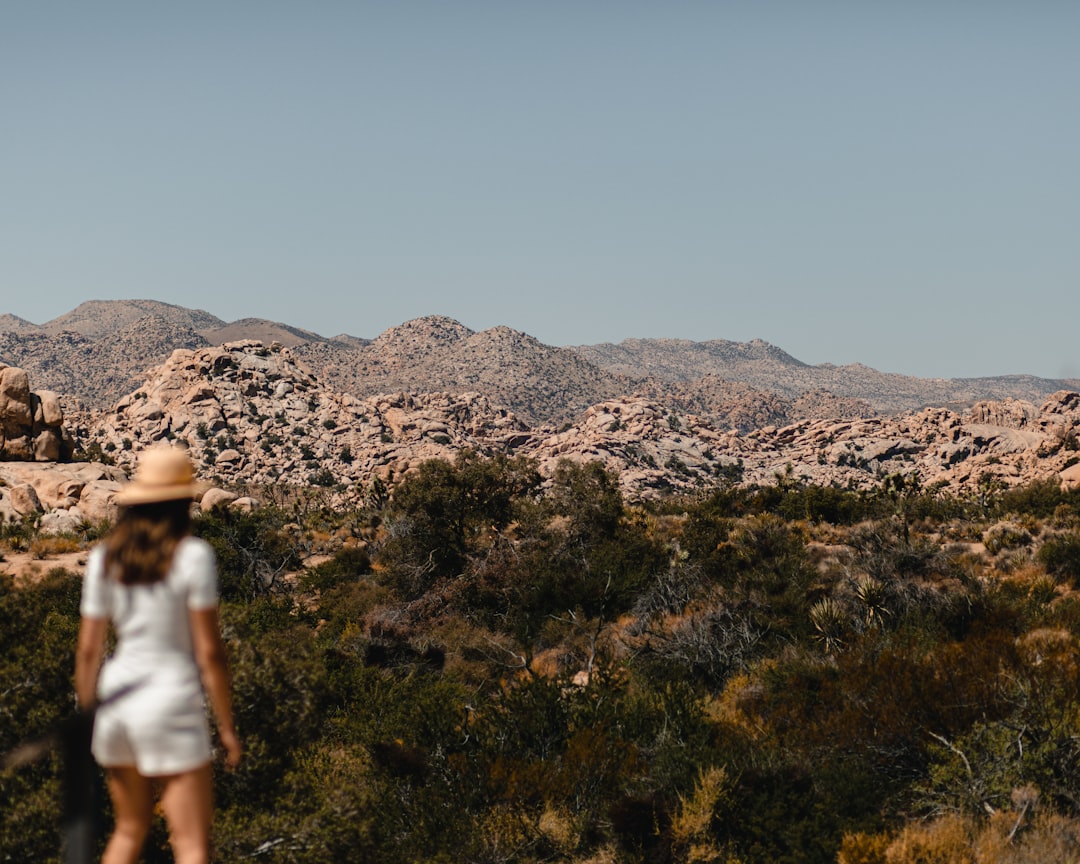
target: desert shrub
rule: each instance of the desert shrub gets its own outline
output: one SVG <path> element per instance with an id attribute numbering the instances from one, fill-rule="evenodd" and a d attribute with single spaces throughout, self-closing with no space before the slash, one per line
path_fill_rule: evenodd
<path id="1" fill-rule="evenodd" d="M 837 864 L 885 864 L 885 855 L 889 842 L 889 836 L 882 834 L 873 834 L 862 832 L 845 833 L 837 855 Z"/>
<path id="2" fill-rule="evenodd" d="M 725 768 L 721 766 L 711 766 L 702 769 L 692 794 L 680 796 L 678 811 L 672 825 L 673 847 L 683 861 L 692 862 L 723 861 L 726 855 L 724 850 L 718 848 L 715 838 L 718 825 L 729 817 L 734 804 L 733 785 Z"/>
<path id="3" fill-rule="evenodd" d="M 997 510 L 1002 514 L 1030 515 L 1042 518 L 1050 517 L 1061 504 L 1076 500 L 1076 496 L 1063 490 L 1060 483 L 1054 476 L 1035 480 L 1025 485 L 1002 491 L 997 500 Z"/>
<path id="4" fill-rule="evenodd" d="M 721 604 L 699 609 L 671 621 L 658 621 L 650 627 L 648 642 L 638 661 L 648 663 L 652 675 L 686 677 L 714 689 L 720 689 L 732 674 L 745 670 L 753 659 L 759 656 L 765 633 L 748 613 L 734 611 Z"/>
<path id="5" fill-rule="evenodd" d="M 1037 560 L 1045 567 L 1048 572 L 1062 582 L 1066 582 L 1074 586 L 1080 583 L 1080 530 L 1048 536 L 1040 546 L 1036 554 Z"/>
<path id="6" fill-rule="evenodd" d="M 286 573 L 299 569 L 301 561 L 301 550 L 294 535 L 287 527 L 292 518 L 283 510 L 276 507 L 265 507 L 256 511 L 246 512 L 225 508 L 202 514 L 194 521 L 194 532 L 212 545 L 217 558 L 222 598 L 227 601 L 250 600 L 281 588 L 281 579 Z"/>
<path id="7" fill-rule="evenodd" d="M 384 519 L 385 538 L 376 551 L 376 560 L 390 583 L 406 598 L 413 599 L 421 596 L 440 580 L 463 573 L 471 556 L 490 544 L 494 532 L 506 527 L 515 518 L 517 498 L 527 494 L 539 484 L 539 477 L 529 462 L 504 458 L 485 459 L 463 450 L 454 464 L 442 459 L 429 460 L 408 476 L 396 490 Z"/>
<path id="8" fill-rule="evenodd" d="M 732 804 L 724 821 L 716 826 L 714 837 L 719 846 L 732 849 L 738 860 L 798 863 L 834 864 L 846 825 L 876 824 L 876 813 L 882 802 L 881 788 L 877 778 L 855 761 L 828 761 L 809 765 L 788 761 L 740 766 L 731 792 Z"/>
<path id="9" fill-rule="evenodd" d="M 75 534 L 65 533 L 61 534 L 36 535 L 30 542 L 28 551 L 36 559 L 43 560 L 52 555 L 56 555 L 72 553 L 79 551 L 82 545 L 80 539 Z"/>
<path id="10" fill-rule="evenodd" d="M 896 520 L 884 520 L 858 526 L 849 536 L 849 544 L 855 549 L 857 565 L 875 578 L 884 581 L 890 581 L 897 578 L 929 575 L 943 563 L 942 548 L 938 542 L 922 536 L 912 536 L 905 524 Z"/>
<path id="11" fill-rule="evenodd" d="M 816 572 L 807 554 L 805 534 L 799 526 L 793 526 L 774 516 L 765 514 L 739 520 L 731 528 L 726 541 L 721 542 L 710 556 L 707 566 L 712 573 L 718 598 L 744 616 L 748 616 L 754 631 L 769 634 L 764 647 L 773 648 L 778 642 L 808 638 L 811 628 L 807 612 L 811 600 L 807 591 L 816 578 Z"/>
<path id="12" fill-rule="evenodd" d="M 572 615 L 583 620 L 610 620 L 630 608 L 653 575 L 668 568 L 668 556 L 662 545 L 650 537 L 644 513 L 626 512 L 616 478 L 597 462 L 579 466 L 564 462 L 557 467 L 548 494 L 537 504 L 522 508 L 517 532 L 522 538 L 509 553 L 517 560 L 517 572 L 524 576 L 509 586 L 513 598 L 505 626 L 527 644 L 537 637 L 551 617 Z"/>
<path id="13" fill-rule="evenodd" d="M 326 590 L 357 579 L 371 571 L 371 563 L 369 554 L 366 548 L 354 545 L 341 547 L 331 558 L 307 570 L 299 582 L 307 589 Z"/>
<path id="14" fill-rule="evenodd" d="M 703 568 L 697 564 L 688 564 L 676 557 L 668 567 L 655 573 L 638 595 L 633 608 L 634 616 L 643 624 L 648 625 L 654 620 L 665 615 L 681 613 L 694 600 L 707 589 Z"/>
<path id="15" fill-rule="evenodd" d="M 698 507 L 691 510 L 679 539 L 681 549 L 685 551 L 689 564 L 699 569 L 703 578 L 714 579 L 730 575 L 733 571 L 733 559 L 728 553 L 727 542 L 737 523 L 737 519 L 721 515 L 712 508 Z"/>
<path id="16" fill-rule="evenodd" d="M 767 510 L 788 520 L 804 519 L 814 523 L 820 522 L 849 525 L 870 517 L 876 512 L 876 503 L 867 493 L 842 488 L 800 484 L 794 487 L 781 487 L 777 490 L 775 502 Z"/>
<path id="17" fill-rule="evenodd" d="M 246 756 L 240 768 L 227 778 L 220 794 L 227 807 L 239 804 L 254 808 L 271 807 L 282 779 L 294 765 L 298 753 L 320 736 L 329 698 L 326 670 L 311 629 L 295 622 L 277 621 L 280 626 L 270 630 L 259 619 L 260 610 L 286 606 L 272 598 L 264 598 L 248 606 L 223 608 L 223 618 L 233 682 L 236 722 L 244 737 Z"/>
<path id="18" fill-rule="evenodd" d="M 988 552 L 995 554 L 1005 551 L 1030 546 L 1033 541 L 1030 531 L 1014 523 L 1005 522 L 994 525 L 984 533 L 983 542 Z"/>
<path id="19" fill-rule="evenodd" d="M 32 542 L 38 537 L 37 525 L 35 517 L 31 515 L 16 520 L 6 521 L 0 517 L 0 541 L 7 549 L 17 552 L 28 551 Z"/>

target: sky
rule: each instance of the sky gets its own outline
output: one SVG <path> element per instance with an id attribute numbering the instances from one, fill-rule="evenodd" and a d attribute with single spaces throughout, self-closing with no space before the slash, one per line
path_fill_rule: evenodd
<path id="1" fill-rule="evenodd" d="M 651 338 L 766 340 L 807 363 L 862 363 L 880 370 L 935 378 L 1019 374 L 1080 378 L 1080 4 L 1064 0 L 846 0 L 530 0 L 293 0 L 0 2 L 0 310 L 42 325 L 87 300 L 147 298 L 205 310 L 227 321 L 256 316 L 315 331 L 371 338 L 414 317 L 447 315 L 476 331 L 503 324 L 557 346 Z"/>

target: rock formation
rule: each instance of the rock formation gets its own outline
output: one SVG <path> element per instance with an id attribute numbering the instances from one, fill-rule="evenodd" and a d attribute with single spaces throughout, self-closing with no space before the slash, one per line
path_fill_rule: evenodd
<path id="1" fill-rule="evenodd" d="M 56 461 L 71 455 L 70 441 L 65 440 L 63 422 L 64 417 L 59 395 L 51 391 L 31 391 L 28 374 L 21 368 L 0 364 L 0 459 L 15 461 Z"/>
<path id="2" fill-rule="evenodd" d="M 377 480 L 390 484 L 421 461 L 439 456 L 451 458 L 462 448 L 488 453 L 507 446 L 515 437 L 527 437 L 527 428 L 508 411 L 493 407 L 477 394 L 390 394 L 361 399 L 325 388 L 289 348 L 244 340 L 213 348 L 175 351 L 166 363 L 149 371 L 145 385 L 120 401 L 112 411 L 87 420 L 79 435 L 85 446 L 124 465 L 133 462 L 138 450 L 161 440 L 179 441 L 188 447 L 202 474 L 225 485 L 281 483 L 360 489 Z"/>
<path id="3" fill-rule="evenodd" d="M 38 463 L 30 462 L 0 462 L 0 521 L 17 521 L 24 518 L 36 519 L 41 530 L 53 533 L 74 531 L 83 523 L 95 523 L 112 518 L 116 511 L 111 499 L 127 480 L 127 474 L 119 468 L 91 462 Z"/>

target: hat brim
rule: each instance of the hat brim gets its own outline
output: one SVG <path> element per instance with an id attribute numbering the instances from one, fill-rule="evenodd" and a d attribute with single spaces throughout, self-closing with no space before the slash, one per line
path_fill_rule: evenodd
<path id="1" fill-rule="evenodd" d="M 114 503 L 123 506 L 157 503 L 175 500 L 193 500 L 201 495 L 205 491 L 200 484 L 187 483 L 183 484 L 152 486 L 141 486 L 136 482 L 112 496 Z"/>

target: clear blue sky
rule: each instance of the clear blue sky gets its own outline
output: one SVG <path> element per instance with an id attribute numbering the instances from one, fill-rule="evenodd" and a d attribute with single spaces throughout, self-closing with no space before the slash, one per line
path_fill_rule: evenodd
<path id="1" fill-rule="evenodd" d="M 1080 3 L 955 0 L 770 2 L 593 0 L 213 2 L 11 2 L 0 7 L 0 309 L 41 324 L 90 299 L 150 298 L 206 310 L 222 318 L 263 317 L 334 335 L 373 336 L 410 318 L 444 313 L 477 330 L 505 323 L 554 346 L 636 338 L 767 340 L 809 363 L 864 363 L 884 371 L 946 377 L 1027 373 L 1051 377 L 1080 375 Z"/>

